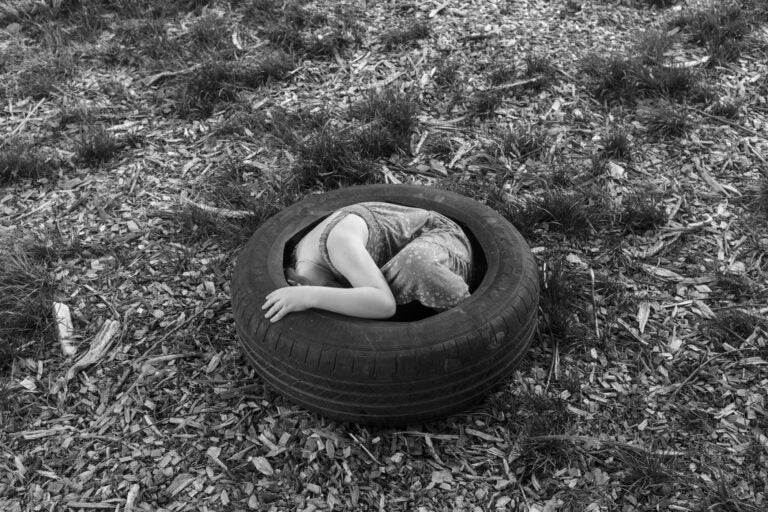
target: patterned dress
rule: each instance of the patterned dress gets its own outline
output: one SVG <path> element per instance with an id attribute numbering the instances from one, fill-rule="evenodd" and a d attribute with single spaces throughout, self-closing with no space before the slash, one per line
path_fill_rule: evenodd
<path id="1" fill-rule="evenodd" d="M 320 237 L 320 252 L 327 267 L 338 281 L 348 286 L 348 280 L 332 265 L 327 247 L 328 235 L 336 224 L 347 215 L 356 214 L 366 222 L 369 233 L 366 248 L 389 284 L 398 305 L 418 301 L 423 305 L 439 311 L 453 307 L 470 295 L 468 284 L 471 280 L 473 258 L 471 245 L 464 231 L 453 221 L 434 211 L 381 202 L 364 202 L 341 208 L 339 213 L 325 228 Z"/>

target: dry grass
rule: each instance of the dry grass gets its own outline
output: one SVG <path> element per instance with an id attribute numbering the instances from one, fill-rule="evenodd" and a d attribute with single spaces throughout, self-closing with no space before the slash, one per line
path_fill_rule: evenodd
<path id="1" fill-rule="evenodd" d="M 0 327 L 0 371 L 5 372 L 16 355 L 34 353 L 42 349 L 44 344 L 51 343 L 53 334 L 52 305 L 56 288 L 53 278 L 43 266 L 35 262 L 20 248 L 6 248 L 0 255 Z"/>
<path id="2" fill-rule="evenodd" d="M 55 159 L 42 151 L 37 143 L 17 138 L 13 138 L 0 146 L 0 186 L 16 183 L 20 180 L 33 179 L 54 178 L 57 174 L 60 165 Z"/>

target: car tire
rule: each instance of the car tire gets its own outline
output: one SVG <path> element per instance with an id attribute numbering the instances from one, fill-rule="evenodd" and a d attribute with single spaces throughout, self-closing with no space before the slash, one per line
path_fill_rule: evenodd
<path id="1" fill-rule="evenodd" d="M 539 289 L 537 265 L 525 240 L 513 226 L 496 211 L 472 199 L 441 189 L 408 185 L 367 185 L 350 187 L 308 197 L 273 216 L 256 231 L 239 254 L 231 284 L 232 305 L 239 339 L 244 354 L 264 381 L 289 400 L 334 419 L 367 424 L 401 425 L 443 417 L 477 403 L 511 374 L 529 348 L 536 323 Z M 426 317 L 409 317 L 407 311 L 390 320 L 361 319 L 316 309 L 293 313 L 274 323 L 265 318 L 262 306 L 268 293 L 287 284 L 283 271 L 292 247 L 311 228 L 340 207 L 364 201 L 383 201 L 438 211 L 460 224 L 473 242 L 480 279 L 470 287 L 473 295 L 452 309 Z"/>

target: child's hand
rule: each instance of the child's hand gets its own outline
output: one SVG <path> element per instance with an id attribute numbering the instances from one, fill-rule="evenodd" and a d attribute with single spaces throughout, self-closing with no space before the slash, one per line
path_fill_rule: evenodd
<path id="1" fill-rule="evenodd" d="M 268 309 L 265 315 L 271 322 L 276 322 L 290 312 L 303 311 L 311 307 L 306 287 L 284 287 L 276 290 L 267 295 L 262 309 Z"/>

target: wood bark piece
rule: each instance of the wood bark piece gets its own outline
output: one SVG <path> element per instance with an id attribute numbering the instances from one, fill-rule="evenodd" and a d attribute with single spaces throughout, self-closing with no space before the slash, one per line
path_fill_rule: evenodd
<path id="1" fill-rule="evenodd" d="M 54 302 L 52 306 L 54 319 L 56 323 L 56 332 L 58 340 L 61 346 L 62 353 L 66 356 L 73 356 L 76 352 L 76 348 L 74 344 L 73 327 L 70 310 L 66 304 Z"/>
<path id="2" fill-rule="evenodd" d="M 66 373 L 65 381 L 71 380 L 80 369 L 91 365 L 100 360 L 107 352 L 110 347 L 115 336 L 120 329 L 120 324 L 117 320 L 109 319 L 104 322 L 102 327 L 95 337 L 88 352 L 75 362 Z"/>

